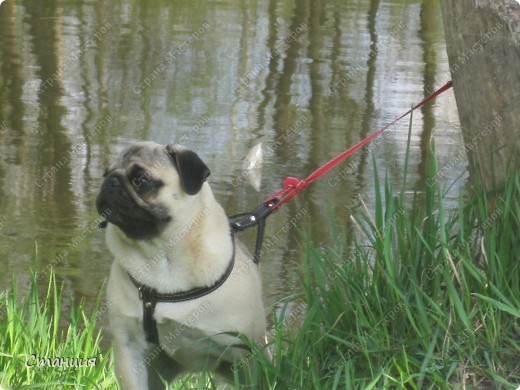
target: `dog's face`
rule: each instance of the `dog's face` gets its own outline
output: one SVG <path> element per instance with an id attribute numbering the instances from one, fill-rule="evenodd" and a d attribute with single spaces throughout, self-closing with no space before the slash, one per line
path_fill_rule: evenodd
<path id="1" fill-rule="evenodd" d="M 126 149 L 112 165 L 106 170 L 100 192 L 96 201 L 96 205 L 98 212 L 130 238 L 142 240 L 157 237 L 175 217 L 175 210 L 180 207 L 176 204 L 186 197 L 192 197 L 198 194 L 210 172 L 206 165 L 195 153 L 180 146 L 172 145 L 162 145 L 150 142 L 139 142 Z"/>

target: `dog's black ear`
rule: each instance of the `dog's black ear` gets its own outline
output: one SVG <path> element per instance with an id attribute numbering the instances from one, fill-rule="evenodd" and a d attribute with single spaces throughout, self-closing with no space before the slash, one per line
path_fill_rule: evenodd
<path id="1" fill-rule="evenodd" d="M 209 175 L 210 175 L 210 170 L 195 152 L 188 150 L 179 149 L 172 145 L 167 145 L 166 150 L 170 157 L 178 172 L 182 186 L 185 192 L 190 195 L 194 195 L 198 193 Z"/>

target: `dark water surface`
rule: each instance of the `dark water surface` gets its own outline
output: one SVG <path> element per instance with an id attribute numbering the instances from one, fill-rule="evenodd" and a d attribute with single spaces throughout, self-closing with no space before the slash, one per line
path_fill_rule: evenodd
<path id="1" fill-rule="evenodd" d="M 63 0 L 27 1 L 6 0 L 0 7 L 0 267 L 0 292 L 9 287 L 13 276 L 22 288 L 27 288 L 37 243 L 40 270 L 52 263 L 60 282 L 64 282 L 65 310 L 69 301 L 85 297 L 90 303 L 99 294 L 113 261 L 106 249 L 94 204 L 104 168 L 131 140 L 153 140 L 163 143 L 181 143 L 198 153 L 211 169 L 210 184 L 229 215 L 255 208 L 267 195 L 279 189 L 284 176 L 304 177 L 324 162 L 398 116 L 449 79 L 449 74 L 438 1 L 312 1 L 308 0 L 251 2 L 215 1 L 67 1 Z M 351 227 L 350 206 L 359 194 L 370 210 L 374 202 L 373 157 L 381 174 L 386 172 L 397 187 L 402 177 L 408 124 L 405 119 L 371 148 L 353 157 L 270 218 L 266 235 L 270 243 L 262 260 L 266 304 L 270 305 L 299 288 L 295 272 L 300 264 L 303 243 L 296 228 L 282 229 L 292 217 L 299 229 L 309 232 L 317 245 L 326 244 L 331 235 L 330 213 L 334 214 L 340 233 Z M 406 189 L 426 186 L 425 167 L 430 140 L 434 137 L 441 167 L 448 167 L 442 179 L 449 191 L 454 203 L 465 180 L 466 159 L 458 157 L 463 145 L 452 91 L 414 114 L 410 166 Z M 263 182 L 257 193 L 242 176 L 242 161 L 250 149 L 261 141 L 264 146 Z"/>

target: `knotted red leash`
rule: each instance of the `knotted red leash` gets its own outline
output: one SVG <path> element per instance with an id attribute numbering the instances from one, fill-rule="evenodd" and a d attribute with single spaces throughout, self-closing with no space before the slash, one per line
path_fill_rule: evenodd
<path id="1" fill-rule="evenodd" d="M 445 85 L 440 88 L 424 99 L 401 116 L 337 156 L 313 172 L 306 178 L 302 180 L 288 176 L 283 182 L 283 189 L 270 196 L 267 200 L 256 209 L 250 212 L 240 214 L 230 217 L 230 222 L 233 232 L 239 232 L 253 226 L 258 226 L 255 253 L 253 259 L 255 263 L 258 263 L 260 256 L 262 243 L 265 227 L 265 220 L 269 215 L 302 191 L 311 183 L 325 174 L 352 154 L 370 142 L 390 127 L 415 110 L 423 106 L 431 100 L 452 87 L 452 82 L 448 81 Z M 237 218 L 241 218 L 237 221 L 232 221 Z"/>
<path id="2" fill-rule="evenodd" d="M 332 159 L 328 162 L 313 172 L 306 178 L 302 180 L 288 176 L 283 182 L 283 188 L 269 197 L 263 204 L 273 204 L 273 210 L 278 208 L 301 192 L 311 183 L 325 174 L 352 154 L 373 140 L 390 127 L 415 110 L 421 107 L 453 86 L 451 80 L 443 86 L 424 99 L 401 116 L 348 149 Z"/>

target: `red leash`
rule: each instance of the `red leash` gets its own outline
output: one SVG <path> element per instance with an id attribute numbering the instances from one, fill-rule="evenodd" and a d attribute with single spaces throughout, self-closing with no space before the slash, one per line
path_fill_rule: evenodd
<path id="1" fill-rule="evenodd" d="M 229 217 L 231 228 L 233 233 L 239 232 L 247 229 L 253 226 L 257 226 L 257 236 L 254 256 L 253 261 L 258 264 L 260 258 L 263 238 L 265 227 L 265 220 L 269 215 L 306 188 L 312 182 L 326 173 L 362 147 L 374 139 L 391 126 L 415 110 L 421 107 L 431 100 L 452 87 L 452 82 L 448 81 L 446 84 L 434 92 L 391 123 L 385 126 L 334 158 L 309 175 L 306 179 L 302 180 L 288 176 L 283 182 L 284 188 L 272 195 L 255 210 Z"/>
<path id="2" fill-rule="evenodd" d="M 328 162 L 313 172 L 306 178 L 302 180 L 288 176 L 283 182 L 284 188 L 270 196 L 263 204 L 273 206 L 273 211 L 294 197 L 302 191 L 311 183 L 318 178 L 325 174 L 352 154 L 370 142 L 390 127 L 415 110 L 421 107 L 447 90 L 452 87 L 452 82 L 448 81 L 445 85 L 440 88 L 424 99 L 401 116 L 348 149 L 332 159 Z"/>

